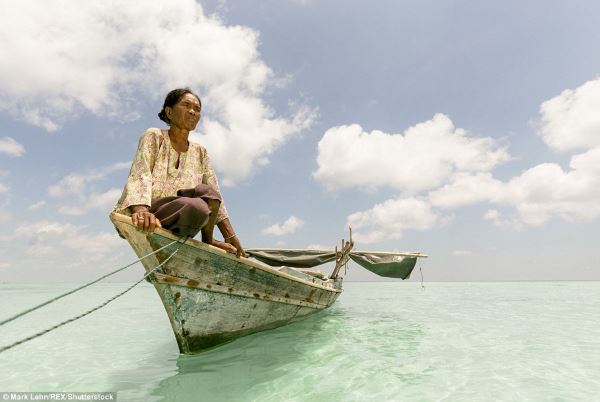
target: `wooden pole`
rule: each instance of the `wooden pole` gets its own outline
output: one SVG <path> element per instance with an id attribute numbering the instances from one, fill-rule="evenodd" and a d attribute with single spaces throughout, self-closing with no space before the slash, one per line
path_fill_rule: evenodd
<path id="1" fill-rule="evenodd" d="M 346 241 L 342 238 L 342 247 L 338 257 L 337 245 L 335 249 L 336 251 L 336 264 L 334 269 L 330 277 L 336 279 L 334 278 L 338 278 L 338 275 L 341 268 L 343 266 L 347 263 L 350 257 L 350 253 L 354 245 L 352 238 L 352 233 L 350 227 L 350 240 Z"/>

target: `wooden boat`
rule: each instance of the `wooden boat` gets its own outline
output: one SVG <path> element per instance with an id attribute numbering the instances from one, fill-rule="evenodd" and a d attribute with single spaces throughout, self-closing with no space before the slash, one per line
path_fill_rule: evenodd
<path id="1" fill-rule="evenodd" d="M 148 278 L 157 290 L 167 313 L 181 353 L 195 353 L 252 333 L 288 324 L 331 306 L 342 293 L 342 279 L 339 275 L 340 268 L 348 261 L 353 244 L 349 241 L 342 244 L 342 249 L 328 256 L 328 261 L 335 258 L 336 266 L 330 277 L 311 271 L 283 266 L 276 267 L 248 258 L 238 258 L 220 249 L 189 238 L 185 243 L 176 243 L 142 260 L 147 273 L 164 264 Z M 143 232 L 133 225 L 129 216 L 113 213 L 110 217 L 117 230 L 130 244 L 140 258 L 178 239 L 170 231 L 160 228 L 152 233 Z M 414 264 L 411 260 L 423 255 L 409 255 L 408 262 Z M 304 265 L 303 261 L 289 265 Z M 178 248 L 177 254 L 167 259 Z M 262 259 L 266 261 L 270 258 L 263 255 Z"/>

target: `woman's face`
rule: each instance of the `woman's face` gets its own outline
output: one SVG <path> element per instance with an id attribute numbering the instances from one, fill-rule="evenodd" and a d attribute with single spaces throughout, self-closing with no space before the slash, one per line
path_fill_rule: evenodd
<path id="1" fill-rule="evenodd" d="M 189 131 L 194 130 L 201 116 L 201 106 L 199 101 L 194 95 L 187 93 L 172 107 L 167 107 L 166 112 L 172 126 Z"/>

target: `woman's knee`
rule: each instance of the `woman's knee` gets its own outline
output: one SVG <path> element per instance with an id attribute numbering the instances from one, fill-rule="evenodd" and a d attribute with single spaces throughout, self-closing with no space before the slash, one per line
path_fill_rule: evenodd
<path id="1" fill-rule="evenodd" d="M 199 220 L 203 220 L 210 215 L 211 211 L 208 204 L 201 199 L 195 198 L 190 198 L 186 200 L 185 205 L 183 209 L 185 213 L 191 216 L 197 217 Z"/>
<path id="2" fill-rule="evenodd" d="M 221 194 L 213 187 L 209 185 L 201 184 L 195 187 L 195 197 L 202 198 L 206 201 L 213 200 L 217 200 L 220 202 L 222 199 Z"/>

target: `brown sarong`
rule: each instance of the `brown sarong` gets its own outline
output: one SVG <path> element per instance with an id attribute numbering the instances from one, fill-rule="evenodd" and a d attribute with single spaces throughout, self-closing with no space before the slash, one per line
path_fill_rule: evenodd
<path id="1" fill-rule="evenodd" d="M 152 201 L 149 211 L 155 215 L 159 220 L 163 228 L 170 230 L 173 234 L 183 237 L 194 237 L 208 221 L 210 215 L 210 211 L 207 202 L 210 200 L 222 201 L 220 193 L 210 186 L 205 184 L 201 184 L 193 188 L 178 190 L 177 196 L 172 196 L 160 198 Z"/>

